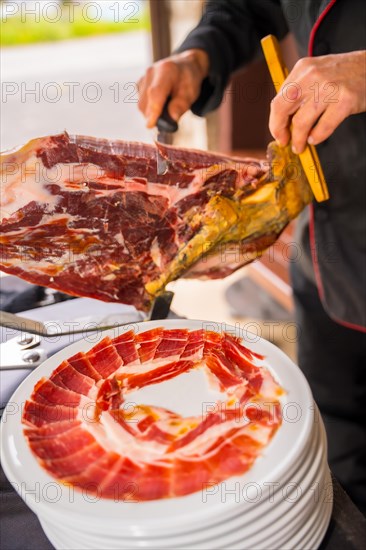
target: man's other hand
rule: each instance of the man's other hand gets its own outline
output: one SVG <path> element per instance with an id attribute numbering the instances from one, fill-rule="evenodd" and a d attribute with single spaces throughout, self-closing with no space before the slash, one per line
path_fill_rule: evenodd
<path id="1" fill-rule="evenodd" d="M 318 57 L 301 58 L 296 64 L 272 102 L 269 124 L 270 131 L 280 145 L 287 145 L 291 136 L 294 153 L 301 153 L 305 148 L 307 142 L 315 145 L 328 138 L 347 116 L 366 111 L 366 51 L 355 51 L 349 53 L 335 54 Z M 292 122 L 292 128 L 290 137 L 290 126 Z"/>

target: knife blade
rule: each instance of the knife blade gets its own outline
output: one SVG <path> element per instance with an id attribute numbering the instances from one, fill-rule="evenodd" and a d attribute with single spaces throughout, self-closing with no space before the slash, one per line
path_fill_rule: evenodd
<path id="1" fill-rule="evenodd" d="M 172 291 L 167 291 L 165 290 L 156 297 L 154 302 L 149 316 L 149 320 L 155 320 L 166 319 L 169 313 L 171 304 L 174 294 Z"/>
<path id="2" fill-rule="evenodd" d="M 178 125 L 176 121 L 172 119 L 168 111 L 168 106 L 172 96 L 169 96 L 164 106 L 161 114 L 157 121 L 157 143 L 168 144 L 168 145 L 172 143 L 172 134 L 178 130 Z M 168 163 L 166 159 L 162 155 L 157 147 L 157 175 L 163 175 L 167 172 L 168 168 Z"/>

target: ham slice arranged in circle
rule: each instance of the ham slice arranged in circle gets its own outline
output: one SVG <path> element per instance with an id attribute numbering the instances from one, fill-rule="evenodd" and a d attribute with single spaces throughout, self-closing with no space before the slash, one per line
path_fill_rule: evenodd
<path id="1" fill-rule="evenodd" d="M 60 364 L 48 379 L 41 378 L 25 405 L 22 418 L 25 436 L 40 465 L 55 478 L 101 498 L 142 501 L 187 495 L 246 472 L 250 468 L 281 424 L 279 397 L 283 391 L 266 368 L 260 365 L 263 357 L 247 349 L 238 337 L 204 330 L 155 328 L 138 334 L 131 330 L 113 339 L 106 337 L 86 353 L 80 352 Z M 132 392 L 199 370 L 204 375 L 210 387 L 225 397 L 202 408 L 202 414 L 185 417 L 172 410 L 147 403 L 137 403 L 129 398 Z M 189 403 L 190 395 L 183 397 Z"/>

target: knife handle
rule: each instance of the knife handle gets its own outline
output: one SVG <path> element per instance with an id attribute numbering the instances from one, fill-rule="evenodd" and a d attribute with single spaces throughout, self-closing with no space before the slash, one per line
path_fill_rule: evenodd
<path id="1" fill-rule="evenodd" d="M 173 133 L 178 130 L 178 125 L 176 121 L 172 119 L 168 111 L 168 105 L 172 99 L 170 95 L 166 101 L 161 114 L 157 121 L 157 127 L 160 132 L 164 132 Z"/>

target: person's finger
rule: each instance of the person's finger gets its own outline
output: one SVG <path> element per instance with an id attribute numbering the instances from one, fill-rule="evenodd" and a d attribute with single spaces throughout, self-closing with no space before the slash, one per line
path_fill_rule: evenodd
<path id="1" fill-rule="evenodd" d="M 146 77 L 143 77 L 138 81 L 137 86 L 139 99 L 138 100 L 138 108 L 144 115 L 146 108 L 147 104 L 146 89 L 146 81 L 147 81 Z"/>
<path id="2" fill-rule="evenodd" d="M 146 116 L 147 100 L 147 91 L 150 85 L 153 78 L 154 71 L 154 67 L 152 66 L 147 68 L 144 76 L 139 80 L 137 84 L 138 92 L 139 96 L 138 107 L 142 113 Z"/>
<path id="3" fill-rule="evenodd" d="M 145 111 L 145 115 L 147 119 L 147 127 L 151 128 L 155 126 L 158 118 L 162 111 L 165 103 L 168 97 L 171 93 L 175 82 L 178 78 L 178 72 L 174 63 L 170 62 L 166 62 L 155 67 L 152 79 L 146 93 L 147 99 L 147 103 Z"/>
<path id="4" fill-rule="evenodd" d="M 270 129 L 271 133 L 278 144 L 283 147 L 287 145 L 289 143 L 291 136 L 289 127 L 283 127 L 285 128 L 277 129 L 275 133 Z"/>
<path id="5" fill-rule="evenodd" d="M 291 117 L 298 109 L 301 103 L 301 88 L 296 83 L 288 82 L 290 83 L 285 83 L 279 92 L 271 102 L 271 108 L 269 120 L 269 128 L 271 133 L 278 143 L 286 146 L 290 138 L 289 126 L 290 126 Z"/>
<path id="6" fill-rule="evenodd" d="M 181 116 L 187 111 L 198 97 L 200 88 L 188 78 L 186 82 L 183 77 L 182 82 L 179 82 L 179 86 L 176 86 L 172 93 L 172 99 L 169 104 L 168 109 L 169 113 L 174 120 L 178 121 Z"/>
<path id="7" fill-rule="evenodd" d="M 175 96 L 170 102 L 168 107 L 168 111 L 170 115 L 174 120 L 178 121 L 181 116 L 190 108 L 191 104 L 192 103 L 188 100 L 187 96 Z"/>
<path id="8" fill-rule="evenodd" d="M 285 146 L 288 142 L 290 138 L 290 133 L 289 129 L 290 121 L 290 116 L 283 116 L 281 112 L 279 112 L 276 105 L 274 105 L 274 99 L 271 104 L 271 108 L 269 120 L 269 129 L 271 133 L 274 138 L 280 145 Z"/>
<path id="9" fill-rule="evenodd" d="M 326 110 L 325 110 L 323 114 L 319 119 L 317 123 L 311 131 L 307 141 L 308 143 L 316 145 L 328 138 L 350 113 L 347 108 L 342 108 L 342 106 L 334 104 Z"/>
<path id="10" fill-rule="evenodd" d="M 312 128 L 324 110 L 324 104 L 318 103 L 309 100 L 300 107 L 292 118 L 291 139 L 293 152 L 298 154 L 303 152 L 306 146 L 307 140 L 310 134 Z"/>

